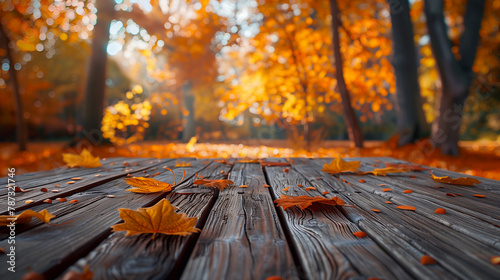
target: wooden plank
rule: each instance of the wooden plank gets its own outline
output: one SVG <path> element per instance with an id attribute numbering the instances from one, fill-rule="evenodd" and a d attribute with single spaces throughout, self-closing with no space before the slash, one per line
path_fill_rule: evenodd
<path id="1" fill-rule="evenodd" d="M 424 198 L 415 199 L 410 203 L 403 204 L 417 207 L 416 212 L 397 209 L 398 201 L 394 199 L 394 191 L 390 194 L 383 192 L 373 192 L 369 185 L 374 185 L 370 176 L 351 175 L 341 174 L 339 179 L 346 178 L 348 184 L 320 171 L 321 167 L 320 160 L 306 167 L 298 167 L 306 174 L 311 183 L 319 188 L 331 188 L 333 192 L 338 192 L 338 196 L 358 207 L 355 209 L 345 208 L 346 215 L 361 228 L 383 248 L 389 253 L 417 278 L 424 279 L 451 279 L 455 278 L 470 279 L 491 279 L 500 272 L 500 268 L 492 266 L 489 262 L 489 258 L 498 253 L 498 251 L 482 243 L 435 220 L 429 219 L 424 213 L 423 206 L 419 202 Z M 439 265 L 427 266 L 419 265 L 419 258 L 425 254 L 430 255 L 438 260 Z M 396 204 L 386 204 L 385 201 L 389 198 L 379 195 L 382 193 L 392 196 L 391 200 Z M 390 182 L 394 176 L 381 177 Z M 376 213 L 370 210 L 374 208 L 382 212 Z M 365 183 L 358 182 L 360 178 L 366 179 Z M 319 176 L 322 180 L 316 180 Z"/>
<path id="2" fill-rule="evenodd" d="M 295 267 L 294 261 L 286 242 L 286 238 L 282 229 L 268 188 L 263 187 L 266 182 L 260 163 L 235 163 L 234 167 L 230 174 L 229 179 L 235 183 L 235 187 L 221 191 L 215 205 L 210 213 L 207 223 L 204 228 L 184 272 L 181 279 L 265 279 L 271 276 L 280 276 L 284 279 L 298 279 L 298 273 Z M 239 188 L 245 184 L 247 188 Z"/>
<path id="3" fill-rule="evenodd" d="M 127 175 L 134 172 L 142 171 L 141 177 L 147 175 L 147 171 L 154 172 L 158 172 L 159 168 L 159 165 L 165 165 L 169 164 L 172 168 L 174 165 L 172 159 L 163 160 L 153 159 L 155 160 L 150 160 L 139 163 L 137 166 L 128 166 L 122 171 L 116 170 L 118 171 L 100 172 L 99 177 L 95 177 L 94 174 L 89 174 L 85 176 L 81 176 L 82 180 L 74 180 L 72 184 L 67 184 L 67 179 L 63 181 L 58 181 L 60 186 L 54 186 L 53 184 L 45 185 L 36 188 L 36 190 L 22 193 L 15 193 L 16 205 L 16 211 L 24 210 L 36 205 L 42 204 L 43 200 L 48 199 L 52 199 L 64 197 L 92 188 L 99 185 Z M 0 204 L 7 203 L 9 196 L 5 195 L 0 197 Z M 33 202 L 29 204 L 25 204 L 25 200 L 33 200 Z M 42 188 L 47 188 L 46 192 L 41 191 Z M 52 192 L 55 188 L 59 192 Z M 7 214 L 7 212 L 5 211 L 0 214 Z"/>
<path id="4" fill-rule="evenodd" d="M 372 240 L 368 238 L 359 239 L 352 234 L 360 230 L 359 226 L 347 219 L 337 207 L 325 205 L 315 205 L 305 210 L 295 207 L 290 208 L 285 211 L 277 210 L 283 213 L 285 222 L 291 235 L 291 241 L 296 248 L 301 265 L 307 279 L 349 279 L 357 277 L 376 277 L 384 279 L 412 279 L 403 268 L 386 253 Z M 317 190 L 308 191 L 304 189 L 312 186 L 304 177 L 293 168 L 289 168 L 287 173 L 282 167 L 265 167 L 266 175 L 276 198 L 283 194 L 295 196 L 302 195 L 314 196 L 322 194 Z M 290 187 L 287 191 L 283 191 L 286 187 Z"/>
<path id="5" fill-rule="evenodd" d="M 200 234 L 193 234 L 187 237 L 159 235 L 152 241 L 151 235 L 144 235 L 125 237 L 124 232 L 114 232 L 98 246 L 69 269 L 78 271 L 88 264 L 93 273 L 95 279 L 167 279 L 178 278 Z M 191 217 L 198 217 L 197 227 L 203 229 L 209 212 L 219 192 L 205 187 L 192 186 L 193 177 L 176 188 L 173 192 L 169 193 L 166 197 L 172 204 Z M 222 170 L 229 171 L 231 166 L 218 163 L 213 163 L 198 173 L 206 178 L 217 179 L 225 178 L 226 175 L 221 173 Z"/>
<path id="6" fill-rule="evenodd" d="M 57 224 L 73 221 L 71 223 L 55 226 L 42 224 L 22 233 L 16 234 L 16 254 L 17 258 L 16 267 L 18 274 L 11 273 L 6 270 L 0 271 L 0 279 L 16 279 L 30 267 L 35 271 L 42 273 L 48 278 L 52 278 L 60 273 L 79 258 L 85 255 L 110 234 L 110 226 L 116 223 L 120 220 L 117 208 L 127 208 L 134 209 L 151 205 L 163 198 L 167 194 L 137 194 L 124 191 L 130 187 L 122 178 L 94 187 L 87 191 L 76 193 L 66 199 L 76 199 L 80 202 L 74 204 L 64 203 L 45 204 L 32 207 L 32 209 L 38 211 L 44 208 L 57 216 L 51 222 Z M 182 171 L 186 170 L 187 176 L 192 177 L 194 173 L 205 168 L 207 164 L 203 164 L 199 161 L 190 168 L 183 167 L 174 169 L 177 176 L 182 176 Z M 161 181 L 173 182 L 173 176 L 170 172 L 163 169 L 162 173 L 155 178 Z M 7 240 L 0 241 L 0 247 L 8 248 Z M 0 262 L 5 262 L 8 256 L 0 254 Z M 43 257 L 38 254 L 33 254 L 33 250 L 43 253 Z M 115 198 L 107 198 L 109 194 L 115 195 Z"/>

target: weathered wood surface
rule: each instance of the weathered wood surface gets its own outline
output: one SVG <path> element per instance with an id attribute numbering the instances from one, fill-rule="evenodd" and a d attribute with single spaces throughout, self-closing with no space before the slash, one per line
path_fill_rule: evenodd
<path id="1" fill-rule="evenodd" d="M 500 267 L 490 263 L 490 257 L 500 254 L 500 181 L 477 178 L 483 183 L 470 187 L 437 183 L 431 179 L 428 171 L 416 171 L 379 176 L 344 173 L 333 176 L 321 171 L 324 164 L 332 159 L 266 159 L 290 166 L 262 166 L 258 163 L 237 163 L 233 165 L 210 159 L 176 159 L 193 163 L 188 167 L 175 167 L 175 160 L 113 158 L 102 161 L 104 167 L 88 169 L 78 168 L 73 169 L 61 168 L 54 170 L 17 176 L 15 180 L 19 187 L 33 191 L 16 194 L 16 211 L 31 209 L 37 211 L 45 209 L 57 216 L 50 222 L 59 226 L 44 224 L 35 219 L 28 225 L 16 225 L 16 273 L 7 271 L 6 261 L 8 257 L 0 254 L 0 279 L 19 279 L 30 269 L 43 274 L 49 279 L 56 278 L 71 270 L 79 271 L 88 264 L 96 279 L 265 279 L 270 276 L 280 276 L 284 279 L 366 279 L 373 276 L 382 279 L 499 279 Z M 148 234 L 126 237 L 123 232 L 111 232 L 110 227 L 120 221 L 118 208 L 135 208 L 152 206 L 165 197 L 181 211 L 199 219 L 197 225 L 203 231 L 186 237 L 158 235 L 153 241 Z M 129 187 L 124 180 L 127 176 L 151 176 L 160 181 L 173 183 L 173 175 L 163 167 L 172 168 L 179 180 L 185 170 L 186 178 L 169 193 L 137 194 L 123 191 Z M 303 210 L 295 206 L 284 211 L 272 202 L 282 194 L 332 197 L 337 195 L 353 208 L 316 205 Z M 230 178 L 236 186 L 220 191 L 192 184 L 196 173 L 207 178 Z M 390 158 L 360 158 L 362 165 L 360 169 L 365 171 L 384 167 L 384 162 L 404 163 Z M 8 230 L 0 228 L 0 247 L 8 251 Z M 431 169 L 436 176 L 473 177 L 437 169 Z M 433 265 L 420 265 L 422 255 L 430 255 L 439 262 Z M 59 202 L 43 203 L 44 198 L 78 199 L 78 203 Z M 7 191 L 0 187 L 0 205 L 6 205 Z M 416 206 L 416 212 L 397 209 L 398 205 Z M 369 235 L 365 238 L 357 238 L 352 233 L 361 230 Z M 433 213 L 437 207 L 446 208 L 447 214 L 441 215 Z M 83 178 L 72 184 L 65 183 L 75 177 Z M 486 198 L 477 198 L 473 194 L 484 194 Z M 49 192 L 40 192 L 43 186 Z M 35 202 L 23 204 L 29 199 Z M 382 188 L 391 188 L 385 193 Z M 51 189 L 60 189 L 54 194 Z M 6 179 L 0 183 L 6 185 Z"/>

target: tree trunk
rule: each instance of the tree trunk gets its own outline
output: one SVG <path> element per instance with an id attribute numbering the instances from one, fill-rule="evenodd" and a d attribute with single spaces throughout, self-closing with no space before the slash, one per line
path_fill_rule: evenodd
<path id="1" fill-rule="evenodd" d="M 101 124 L 103 116 L 106 86 L 105 83 L 106 78 L 107 52 L 107 46 L 109 39 L 109 27 L 114 14 L 114 1 L 108 0 L 98 0 L 96 3 L 98 20 L 94 28 L 94 32 L 91 47 L 90 61 L 87 70 L 87 75 L 83 113 L 83 129 L 80 136 L 89 141 L 93 145 L 100 145 L 103 141 L 101 129 Z"/>
<path id="2" fill-rule="evenodd" d="M 5 45 L 6 53 L 7 58 L 9 62 L 9 79 L 14 97 L 15 102 L 16 116 L 16 136 L 20 151 L 25 151 L 27 146 L 28 137 L 27 136 L 27 129 L 26 124 L 23 117 L 23 113 L 22 102 L 18 85 L 17 74 L 14 68 L 15 63 L 14 58 L 12 52 L 10 48 L 10 40 L 8 36 L 4 27 L 0 24 L 0 37 L 1 42 Z"/>
<path id="3" fill-rule="evenodd" d="M 466 7 L 466 12 L 464 18 L 464 32 L 461 37 L 459 46 L 460 60 L 457 60 L 451 50 L 452 44 L 448 36 L 444 16 L 443 9 L 444 5 L 442 0 L 425 0 L 425 12 L 432 50 L 438 67 L 442 85 L 442 90 L 439 107 L 439 115 L 433 127 L 432 136 L 432 140 L 435 145 L 440 148 L 443 154 L 454 155 L 458 155 L 459 151 L 458 144 L 461 121 L 464 103 L 468 94 L 473 75 L 472 68 L 476 54 L 479 41 L 479 32 L 483 15 L 484 5 L 485 0 L 469 0 Z"/>
<path id="4" fill-rule="evenodd" d="M 330 0 L 331 15 L 332 15 L 333 44 L 335 63 L 337 84 L 342 100 L 345 121 L 350 141 L 354 142 L 356 147 L 363 147 L 363 137 L 355 114 L 351 104 L 350 96 L 345 83 L 343 72 L 343 63 L 340 51 L 339 31 L 340 14 L 336 0 Z"/>
<path id="5" fill-rule="evenodd" d="M 413 27 L 410 16 L 410 6 L 408 0 L 395 1 L 393 0 L 388 0 L 390 6 L 392 29 L 393 54 L 392 63 L 394 68 L 396 79 L 396 92 L 397 102 L 396 106 L 398 127 L 399 143 L 400 146 L 414 142 L 418 139 L 429 135 L 429 127 L 426 121 L 422 106 L 422 102 L 420 94 L 420 89 L 418 79 L 418 65 L 417 52 L 414 41 Z"/>

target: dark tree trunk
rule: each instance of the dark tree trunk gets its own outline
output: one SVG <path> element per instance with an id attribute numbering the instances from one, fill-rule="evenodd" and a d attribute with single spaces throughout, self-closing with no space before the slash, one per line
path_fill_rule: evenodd
<path id="1" fill-rule="evenodd" d="M 20 151 L 25 151 L 27 146 L 28 137 L 27 136 L 27 129 L 26 124 L 23 117 L 23 113 L 22 102 L 18 85 L 17 74 L 14 68 L 15 63 L 14 58 L 12 52 L 10 48 L 10 40 L 4 28 L 0 22 L 0 31 L 1 41 L 4 45 L 6 52 L 7 59 L 9 60 L 9 79 L 12 90 L 14 97 L 16 113 L 16 136 Z"/>
<path id="2" fill-rule="evenodd" d="M 410 16 L 410 6 L 408 0 L 403 0 L 399 1 L 393 0 L 388 0 L 390 6 L 392 29 L 393 54 L 392 63 L 394 68 L 396 79 L 396 92 L 397 102 L 396 106 L 399 138 L 399 146 L 414 142 L 418 139 L 429 135 L 429 127 L 426 121 L 422 106 L 422 102 L 420 94 L 420 89 L 418 79 L 418 65 L 417 52 L 414 41 L 413 27 Z"/>
<path id="3" fill-rule="evenodd" d="M 83 129 L 81 133 L 81 137 L 89 141 L 93 145 L 98 145 L 102 143 L 103 139 L 101 129 L 101 124 L 103 116 L 106 86 L 105 83 L 106 78 L 107 52 L 107 46 L 109 39 L 109 27 L 114 14 L 114 1 L 110 0 L 97 0 L 96 5 L 98 10 L 97 15 L 98 19 L 94 29 L 91 47 L 91 53 L 87 70 L 87 75 L 83 113 Z"/>
<path id="4" fill-rule="evenodd" d="M 187 143 L 190 139 L 196 135 L 196 129 L 194 119 L 194 96 L 191 90 L 191 85 L 188 81 L 182 88 L 183 93 L 184 105 L 185 109 L 190 113 L 188 115 L 184 115 L 184 112 L 182 112 L 183 120 L 183 127 L 182 140 Z"/>
<path id="5" fill-rule="evenodd" d="M 466 7 L 466 12 L 464 18 L 464 32 L 461 37 L 459 49 L 460 59 L 457 60 L 451 50 L 452 44 L 447 33 L 447 28 L 444 19 L 443 6 L 443 0 L 425 0 L 425 15 L 426 15 L 432 50 L 437 63 L 442 85 L 442 90 L 439 108 L 439 115 L 433 127 L 432 136 L 432 140 L 437 147 L 440 147 L 443 154 L 454 155 L 458 155 L 459 151 L 458 144 L 461 121 L 464 103 L 469 91 L 473 75 L 472 68 L 476 54 L 479 41 L 479 32 L 483 15 L 485 0 L 469 0 Z"/>
<path id="6" fill-rule="evenodd" d="M 348 131 L 349 139 L 354 142 L 356 147 L 363 147 L 363 137 L 355 114 L 351 104 L 350 96 L 345 83 L 343 72 L 343 64 L 340 50 L 339 31 L 340 14 L 336 0 L 330 0 L 330 4 L 332 19 L 333 41 L 334 56 L 335 60 L 336 74 L 337 86 L 341 95 L 346 126 Z"/>

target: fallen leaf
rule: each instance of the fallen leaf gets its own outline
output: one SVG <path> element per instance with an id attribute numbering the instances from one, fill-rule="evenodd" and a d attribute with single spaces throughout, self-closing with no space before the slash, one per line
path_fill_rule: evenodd
<path id="1" fill-rule="evenodd" d="M 437 208 L 434 213 L 439 214 L 446 214 L 446 210 L 442 208 Z"/>
<path id="2" fill-rule="evenodd" d="M 243 188 L 247 188 L 249 186 L 247 185 L 241 185 L 238 187 Z"/>
<path id="3" fill-rule="evenodd" d="M 356 175 L 364 175 L 371 174 L 377 176 L 384 176 L 390 173 L 398 173 L 411 171 L 408 169 L 404 169 L 388 167 L 388 168 L 373 169 L 372 171 L 371 171 L 356 173 Z"/>
<path id="4" fill-rule="evenodd" d="M 445 194 L 446 196 L 455 197 L 455 195 L 451 193 L 447 193 Z"/>
<path id="5" fill-rule="evenodd" d="M 491 264 L 496 265 L 500 265 L 500 256 L 492 256 L 490 260 Z"/>
<path id="6" fill-rule="evenodd" d="M 337 157 L 330 163 L 325 163 L 323 168 L 324 169 L 320 170 L 331 174 L 337 174 L 343 172 L 351 172 L 355 171 L 361 166 L 361 162 L 359 161 L 348 161 L 350 162 L 344 161 L 341 157 Z"/>
<path id="7" fill-rule="evenodd" d="M 473 186 L 474 184 L 478 184 L 482 182 L 474 178 L 461 177 L 459 178 L 450 178 L 449 176 L 439 177 L 435 176 L 430 172 L 432 179 L 437 182 L 448 184 L 458 185 Z"/>
<path id="8" fill-rule="evenodd" d="M 25 204 L 29 204 L 35 201 L 33 200 L 27 200 L 26 199 Z"/>
<path id="9" fill-rule="evenodd" d="M 139 208 L 137 211 L 129 209 L 119 208 L 120 218 L 125 222 L 123 223 L 112 226 L 113 231 L 126 231 L 126 236 L 130 236 L 145 233 L 153 233 L 152 239 L 154 239 L 157 233 L 171 235 L 179 235 L 186 236 L 200 231 L 201 230 L 194 227 L 197 221 L 197 217 L 187 217 L 185 213 L 176 213 L 174 208 L 167 199 L 163 199 L 152 207 L 144 208 Z"/>
<path id="10" fill-rule="evenodd" d="M 14 189 L 15 192 L 28 192 L 32 190 L 25 190 L 21 188 L 16 186 Z"/>
<path id="11" fill-rule="evenodd" d="M 280 198 L 275 200 L 274 203 L 277 203 L 277 206 L 282 206 L 284 211 L 285 210 L 290 207 L 294 206 L 298 206 L 302 209 L 305 209 L 310 206 L 314 203 L 318 203 L 330 205 L 337 205 L 341 206 L 346 203 L 338 197 L 329 198 L 325 198 L 317 196 L 316 197 L 304 196 L 288 196 L 282 194 Z"/>
<path id="12" fill-rule="evenodd" d="M 37 212 L 30 210 L 26 210 L 21 213 L 22 214 L 12 216 L 8 215 L 0 215 L 0 227 L 5 226 L 10 224 L 10 222 L 14 222 L 17 224 L 25 224 L 30 223 L 33 217 L 38 219 L 45 223 L 49 222 L 51 218 L 55 217 L 55 216 L 51 214 L 45 209 L 38 212 Z"/>
<path id="13" fill-rule="evenodd" d="M 217 188 L 221 190 L 222 190 L 229 187 L 229 186 L 234 184 L 233 181 L 225 179 L 198 179 L 193 182 L 193 184 L 200 185 L 204 185 L 208 187 Z"/>
<path id="14" fill-rule="evenodd" d="M 379 184 L 378 186 L 382 187 L 380 186 L 386 186 L 386 184 Z"/>
<path id="15" fill-rule="evenodd" d="M 330 193 L 328 191 L 324 191 L 322 194 L 325 195 Z"/>
<path id="16" fill-rule="evenodd" d="M 393 204 L 393 202 L 389 201 L 385 201 L 386 204 Z"/>
<path id="17" fill-rule="evenodd" d="M 410 190 L 404 190 L 403 193 L 411 193 L 414 191 Z"/>
<path id="18" fill-rule="evenodd" d="M 367 235 L 366 233 L 362 231 L 357 231 L 359 232 L 355 232 L 352 234 L 359 238 L 363 238 L 367 236 Z"/>
<path id="19" fill-rule="evenodd" d="M 74 184 L 76 182 L 74 181 L 69 181 L 65 184 Z"/>
<path id="20" fill-rule="evenodd" d="M 285 168 L 284 167 L 283 172 L 288 173 L 289 172 L 289 168 Z"/>
<path id="21" fill-rule="evenodd" d="M 403 164 L 389 163 L 385 163 L 386 168 L 387 167 L 403 169 L 407 169 L 412 171 L 416 171 L 429 170 L 428 168 L 425 168 L 421 166 L 412 164 Z"/>
<path id="22" fill-rule="evenodd" d="M 187 162 L 186 164 L 186 161 L 180 162 L 176 161 L 175 167 L 190 167 L 192 164 L 192 162 Z"/>
<path id="23" fill-rule="evenodd" d="M 47 192 L 47 189 L 45 188 L 41 188 L 40 191 L 43 192 Z"/>
<path id="24" fill-rule="evenodd" d="M 80 177 L 73 177 L 75 178 L 71 178 L 71 180 L 82 180 L 82 178 Z"/>
<path id="25" fill-rule="evenodd" d="M 307 191 L 313 190 L 317 190 L 316 189 L 315 187 L 308 187 L 304 189 Z"/>
<path id="26" fill-rule="evenodd" d="M 68 200 L 65 198 L 58 198 L 56 199 L 60 202 L 65 202 Z"/>
<path id="27" fill-rule="evenodd" d="M 420 259 L 420 263 L 423 265 L 428 265 L 435 264 L 438 262 L 435 259 L 427 255 L 423 255 Z"/>
<path id="28" fill-rule="evenodd" d="M 267 184 L 263 184 L 264 189 L 265 188 L 269 188 L 271 186 Z"/>
<path id="29" fill-rule="evenodd" d="M 68 167 L 82 167 L 91 168 L 103 166 L 102 165 L 99 160 L 99 157 L 95 157 L 86 149 L 84 149 L 80 154 L 80 155 L 65 153 L 63 155 L 63 159 L 65 163 L 66 163 Z"/>
<path id="30" fill-rule="evenodd" d="M 487 197 L 485 195 L 477 194 L 473 194 L 474 197 L 485 198 Z"/>
<path id="31" fill-rule="evenodd" d="M 458 193 L 454 193 L 454 194 L 460 196 L 464 196 L 462 194 Z"/>
<path id="32" fill-rule="evenodd" d="M 52 202 L 52 200 L 50 199 L 46 199 L 42 201 L 45 203 L 47 203 L 51 204 Z"/>
<path id="33" fill-rule="evenodd" d="M 172 190 L 172 186 L 176 184 L 176 176 L 174 172 L 170 169 L 166 168 L 168 170 L 174 175 L 174 183 L 172 184 L 167 183 L 163 182 L 150 178 L 140 177 L 126 178 L 125 180 L 130 186 L 135 187 L 132 189 L 128 189 L 125 191 L 130 191 L 136 193 L 151 193 L 164 192 L 168 192 Z M 185 170 L 184 174 L 181 181 L 185 178 Z"/>
<path id="34" fill-rule="evenodd" d="M 285 187 L 287 188 L 282 189 L 282 191 L 288 191 L 289 189 L 289 187 Z"/>
<path id="35" fill-rule="evenodd" d="M 401 206 L 397 206 L 398 209 L 413 211 L 417 210 L 416 209 L 416 208 L 412 206 L 407 206 L 403 205 Z"/>
<path id="36" fill-rule="evenodd" d="M 389 188 L 385 188 L 381 190 L 384 192 L 388 192 L 392 190 Z"/>
<path id="37" fill-rule="evenodd" d="M 375 212 L 380 213 L 381 211 L 377 209 L 371 209 L 371 211 Z"/>
<path id="38" fill-rule="evenodd" d="M 296 185 L 299 187 L 303 187 L 303 185 L 299 184 Z"/>
<path id="39" fill-rule="evenodd" d="M 358 181 L 361 183 L 365 183 L 367 181 L 363 179 L 362 179 Z"/>
<path id="40" fill-rule="evenodd" d="M 72 203 L 76 203 L 79 201 L 75 199 L 74 200 L 70 200 L 69 203 L 71 204 Z"/>
<path id="41" fill-rule="evenodd" d="M 107 195 L 108 198 L 115 198 L 115 195 Z"/>

